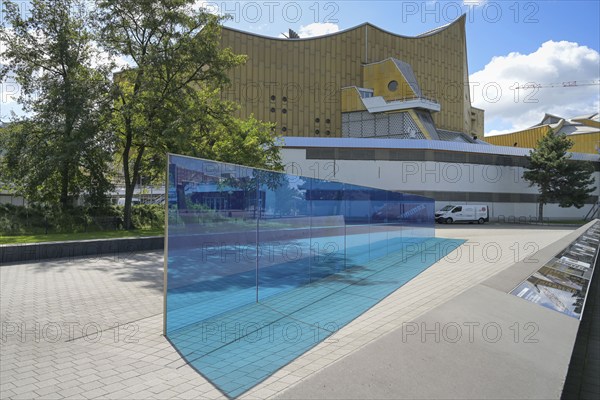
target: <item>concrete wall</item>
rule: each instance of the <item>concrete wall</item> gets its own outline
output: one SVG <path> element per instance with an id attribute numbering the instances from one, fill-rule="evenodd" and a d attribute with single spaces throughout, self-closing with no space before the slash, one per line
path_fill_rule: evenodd
<path id="1" fill-rule="evenodd" d="M 538 191 L 536 187 L 532 187 L 522 178 L 524 167 L 421 161 L 340 160 L 306 160 L 306 149 L 283 148 L 281 154 L 287 172 L 317 178 L 343 181 L 355 184 L 405 192 L 417 192 L 436 199 L 436 210 L 451 203 L 472 204 L 487 204 L 490 208 L 490 220 L 502 220 L 518 222 L 537 218 L 538 206 L 534 199 Z M 561 208 L 556 204 L 547 204 L 544 208 L 544 216 L 554 220 L 567 219 L 582 219 L 589 212 L 593 205 L 588 203 L 580 209 L 574 208 Z M 595 171 L 595 186 L 600 188 L 600 172 Z M 481 200 L 482 192 L 484 197 L 491 197 L 487 200 Z M 472 200 L 463 200 L 471 194 Z"/>
<path id="2" fill-rule="evenodd" d="M 155 237 L 92 240 L 61 242 L 55 242 L 9 245 L 0 245 L 0 265 L 11 263 L 46 260 L 47 259 L 71 259 L 79 257 L 91 258 L 95 258 L 106 255 L 118 257 L 124 257 L 141 251 L 162 250 L 164 246 L 164 237 Z"/>
<path id="3" fill-rule="evenodd" d="M 0 193 L 0 204 L 10 204 L 14 205 L 21 206 L 27 205 L 27 203 L 23 197 L 10 194 L 2 193 Z"/>

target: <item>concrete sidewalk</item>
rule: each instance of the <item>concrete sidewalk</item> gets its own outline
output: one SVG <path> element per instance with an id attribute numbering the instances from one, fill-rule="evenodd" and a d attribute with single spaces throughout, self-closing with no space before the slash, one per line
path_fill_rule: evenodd
<path id="1" fill-rule="evenodd" d="M 317 373 L 282 394 L 277 398 L 294 399 L 322 398 L 353 399 L 371 398 L 408 399 L 487 399 L 560 398 L 579 324 L 578 320 L 521 299 L 507 293 L 583 232 L 579 230 L 536 252 L 534 257 L 520 261 L 415 319 L 404 323 L 389 334 L 353 353 L 339 362 Z"/>
<path id="2" fill-rule="evenodd" d="M 0 372 L 0 398 L 22 399 L 98 398 L 119 399 L 222 398 L 222 394 L 210 383 L 186 364 L 162 335 L 162 254 L 156 252 L 131 255 L 125 258 L 103 257 L 0 266 L 0 318 L 2 325 Z M 532 254 L 526 244 L 531 243 L 541 249 L 570 233 L 572 228 L 520 228 L 499 230 L 492 227 L 457 226 L 440 228 L 437 236 L 468 239 L 467 243 L 405 285 L 321 344 L 284 367 L 241 397 L 250 398 L 309 396 L 314 388 L 316 397 L 344 397 L 342 389 L 320 392 L 314 382 L 334 370 L 355 355 L 369 353 L 369 343 L 397 345 L 393 339 L 405 322 L 417 322 L 419 317 L 450 301 L 470 302 L 469 289 L 481 295 L 498 289 L 474 287 Z M 382 397 L 384 388 L 394 382 L 364 375 L 374 389 L 362 392 L 363 397 Z M 340 373 L 358 382 L 357 372 L 360 365 L 354 364 Z M 449 369 L 456 368 L 456 363 L 449 363 Z M 568 329 L 567 323 L 557 328 Z M 399 346 L 403 350 L 414 346 Z"/>

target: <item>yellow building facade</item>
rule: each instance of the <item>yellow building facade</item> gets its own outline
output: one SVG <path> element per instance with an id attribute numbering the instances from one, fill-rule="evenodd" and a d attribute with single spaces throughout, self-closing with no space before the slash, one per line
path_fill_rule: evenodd
<path id="1" fill-rule="evenodd" d="M 406 113 L 403 117 L 413 129 L 430 129 L 426 121 L 432 119 L 436 128 L 446 131 L 483 136 L 483 111 L 470 106 L 466 47 L 465 16 L 450 24 L 419 36 L 409 37 L 388 32 L 368 23 L 336 33 L 313 38 L 293 39 L 266 37 L 226 27 L 222 29 L 222 46 L 230 48 L 236 53 L 248 55 L 247 63 L 230 71 L 231 86 L 225 90 L 223 97 L 240 103 L 239 117 L 247 117 L 252 114 L 259 119 L 276 123 L 276 131 L 283 136 L 342 137 L 342 113 L 347 112 L 372 112 L 363 104 L 365 96 L 381 97 L 387 102 L 397 102 L 409 99 L 425 99 L 438 106 L 428 108 L 425 102 L 417 102 L 412 114 L 406 104 L 399 108 L 393 106 L 377 109 L 376 114 Z M 403 66 L 408 65 L 416 82 L 409 82 L 395 64 Z M 434 135 L 423 132 L 424 137 L 435 139 Z M 420 93 L 415 93 L 415 83 Z"/>
<path id="2" fill-rule="evenodd" d="M 579 153 L 598 154 L 600 151 L 600 124 L 598 120 L 598 113 L 568 119 L 549 114 L 546 114 L 540 123 L 530 128 L 523 130 L 511 133 L 493 136 L 487 136 L 483 139 L 492 145 L 519 147 L 524 148 L 535 148 L 540 139 L 551 131 L 555 133 L 564 133 L 573 142 L 573 146 L 569 151 Z"/>

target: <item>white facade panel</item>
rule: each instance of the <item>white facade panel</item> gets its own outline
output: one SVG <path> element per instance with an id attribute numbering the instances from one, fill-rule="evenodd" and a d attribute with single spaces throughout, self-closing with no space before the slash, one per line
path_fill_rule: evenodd
<path id="1" fill-rule="evenodd" d="M 498 200 L 483 202 L 489 205 L 491 221 L 524 222 L 538 218 L 538 203 L 519 201 L 513 198 L 521 194 L 534 195 L 538 193 L 536 186 L 532 187 L 522 178 L 524 167 L 420 161 L 341 160 L 306 159 L 306 150 L 297 148 L 283 148 L 281 153 L 287 172 L 321 179 L 336 180 L 388 190 L 411 192 L 421 192 L 426 191 L 443 192 L 450 200 L 436 201 L 437 210 L 448 203 L 475 204 L 482 204 L 482 200 L 464 201 L 464 193 L 481 193 L 498 194 Z M 556 204 L 547 204 L 544 208 L 544 216 L 553 219 L 583 219 L 592 207 L 590 203 L 581 208 L 561 208 Z M 600 188 L 600 172 L 595 171 L 595 186 Z M 453 194 L 457 194 L 456 199 L 452 200 Z"/>

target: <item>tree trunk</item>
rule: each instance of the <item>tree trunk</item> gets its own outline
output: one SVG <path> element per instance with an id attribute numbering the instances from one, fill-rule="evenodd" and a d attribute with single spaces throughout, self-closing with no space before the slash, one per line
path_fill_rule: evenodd
<path id="1" fill-rule="evenodd" d="M 73 164 L 77 169 L 77 163 L 72 161 L 77 159 L 75 158 L 70 158 L 73 156 L 72 152 L 77 150 L 73 148 L 71 136 L 72 136 L 75 117 L 72 95 L 71 77 L 70 75 L 71 71 L 63 63 L 64 79 L 63 109 L 65 120 L 65 125 L 63 135 L 63 140 L 65 140 L 66 148 L 62 151 L 67 151 L 63 156 L 68 157 L 68 159 L 63 161 L 61 176 L 61 189 L 60 200 L 63 211 L 71 205 L 69 200 L 69 188 L 70 180 L 74 178 L 70 176 L 70 168 Z"/>
<path id="2" fill-rule="evenodd" d="M 67 209 L 69 205 L 69 198 L 68 194 L 69 180 L 69 165 L 67 161 L 64 161 L 63 164 L 61 174 L 60 202 L 61 206 L 63 210 Z"/>
<path id="3" fill-rule="evenodd" d="M 130 230 L 135 228 L 132 221 L 132 201 L 136 185 L 138 181 L 140 173 L 141 163 L 144 154 L 145 146 L 141 145 L 137 150 L 136 158 L 132 170 L 134 171 L 130 171 L 129 158 L 129 149 L 131 149 L 131 145 L 129 141 L 125 148 L 123 160 L 123 164 L 125 181 L 125 195 L 124 218 L 124 229 Z"/>
<path id="4" fill-rule="evenodd" d="M 123 228 L 127 230 L 133 229 L 134 227 L 132 223 L 132 200 L 135 187 L 135 181 L 132 185 L 126 178 L 125 185 L 125 196 L 124 213 Z"/>
<path id="5" fill-rule="evenodd" d="M 543 209 L 544 205 L 543 201 L 540 201 L 538 206 L 539 212 L 538 210 L 539 222 L 542 223 L 543 223 Z"/>
<path id="6" fill-rule="evenodd" d="M 135 180 L 130 180 L 130 172 L 129 157 L 132 144 L 132 134 L 130 126 L 130 122 L 126 119 L 126 138 L 123 153 L 122 161 L 125 185 L 125 199 L 123 217 L 123 229 L 128 230 L 132 229 L 131 212 L 131 206 L 135 185 Z"/>

